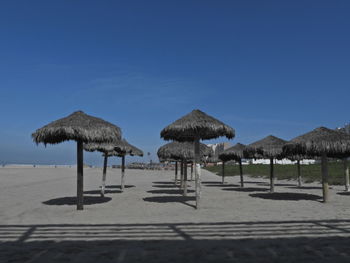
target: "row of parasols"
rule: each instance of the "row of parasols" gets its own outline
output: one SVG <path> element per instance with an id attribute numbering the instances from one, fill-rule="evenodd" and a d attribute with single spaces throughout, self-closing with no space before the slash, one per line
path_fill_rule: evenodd
<path id="1" fill-rule="evenodd" d="M 323 198 L 324 202 L 329 201 L 328 186 L 328 175 L 327 158 L 329 157 L 342 160 L 344 164 L 344 179 L 345 191 L 350 191 L 349 169 L 348 160 L 350 155 L 346 148 L 348 143 L 345 139 L 350 136 L 342 131 L 329 129 L 324 127 L 320 127 L 310 132 L 293 139 L 290 141 L 286 141 L 280 138 L 270 135 L 256 142 L 246 145 L 239 143 L 225 150 L 218 156 L 222 163 L 222 168 L 221 175 L 223 184 L 225 179 L 225 163 L 232 160 L 239 164 L 240 178 L 240 184 L 242 188 L 244 185 L 242 159 L 270 159 L 270 192 L 274 193 L 274 183 L 275 179 L 274 168 L 274 160 L 289 159 L 297 162 L 297 171 L 298 187 L 302 186 L 300 163 L 303 159 L 317 158 L 321 157 Z M 177 184 L 178 178 L 178 163 L 180 163 L 180 188 L 183 189 L 183 195 L 187 196 L 187 170 L 186 168 L 188 163 L 192 163 L 194 157 L 193 144 L 186 142 L 171 142 L 160 147 L 157 152 L 158 156 L 161 161 L 175 162 L 175 184 Z M 212 149 L 201 143 L 200 148 L 201 159 L 204 161 L 213 155 Z M 191 179 L 192 177 L 192 168 L 191 170 Z"/>
<path id="2" fill-rule="evenodd" d="M 126 162 L 123 157 L 128 154 L 133 155 L 138 154 L 142 155 L 142 151 L 132 146 L 122 139 L 122 134 L 121 129 L 117 126 L 99 118 L 88 115 L 79 110 L 64 118 L 55 121 L 39 129 L 31 135 L 36 143 L 53 144 L 60 143 L 64 141 L 73 140 L 77 142 L 77 210 L 83 210 L 83 149 L 91 151 L 97 150 L 102 152 L 105 158 L 104 165 L 104 179 L 105 177 L 105 168 L 107 164 L 107 157 L 113 155 L 122 156 L 122 163 Z M 259 156 L 268 157 L 271 159 L 271 173 L 273 176 L 273 158 L 280 158 L 282 153 L 300 159 L 304 156 L 320 156 L 322 161 L 322 177 L 324 200 L 328 201 L 328 180 L 327 157 L 345 157 L 350 156 L 350 135 L 339 131 L 335 131 L 325 128 L 319 128 L 311 132 L 293 139 L 288 143 L 275 137 L 270 136 L 261 141 L 251 144 L 248 151 L 244 150 L 240 158 L 244 158 L 244 154 L 253 154 L 254 158 L 259 158 Z M 200 208 L 201 190 L 201 149 L 200 140 L 206 140 L 213 139 L 224 136 L 231 140 L 235 135 L 235 130 L 231 127 L 199 110 L 195 110 L 177 120 L 166 127 L 161 131 L 160 136 L 165 140 L 171 140 L 175 142 L 188 142 L 192 144 L 194 154 L 192 161 L 194 167 L 195 181 L 196 209 Z M 124 170 L 122 167 L 122 182 L 124 177 Z"/>

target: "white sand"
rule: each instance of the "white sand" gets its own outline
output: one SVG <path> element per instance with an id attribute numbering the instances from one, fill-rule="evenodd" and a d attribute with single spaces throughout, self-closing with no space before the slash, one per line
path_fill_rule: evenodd
<path id="1" fill-rule="evenodd" d="M 77 251 L 73 251 L 75 263 L 79 261 L 78 253 L 86 263 L 101 258 L 101 253 L 107 253 L 110 257 L 104 258 L 103 262 L 135 262 L 142 259 L 158 262 L 167 260 L 196 262 L 199 258 L 203 261 L 230 260 L 237 259 L 258 262 L 257 258 L 272 259 L 286 253 L 286 260 L 308 255 L 320 262 L 329 255 L 338 256 L 337 260 L 350 259 L 350 194 L 344 194 L 342 186 L 333 186 L 330 191 L 331 201 L 326 204 L 321 202 L 322 191 L 319 184 L 305 184 L 306 189 L 297 189 L 295 181 L 277 181 L 275 188 L 277 200 L 265 199 L 272 197 L 268 193 L 268 179 L 246 177 L 245 191 L 239 187 L 239 177 L 228 177 L 226 185 L 221 185 L 221 178 L 202 169 L 202 209 L 194 210 L 194 192 L 189 193 L 188 199 L 181 196 L 177 187 L 173 187 L 174 171 L 126 170 L 126 185 L 132 185 L 120 194 L 120 169 L 107 169 L 107 185 L 112 187 L 104 200 L 99 197 L 99 188 L 102 170 L 97 168 L 88 168 L 84 170 L 84 188 L 89 204 L 84 205 L 84 211 L 77 211 L 74 201 L 76 194 L 76 168 L 0 168 L 0 241 L 3 245 L 0 249 L 0 258 L 15 262 L 42 262 L 57 255 L 57 262 L 67 261 L 67 251 L 77 246 Z M 250 247 L 247 251 L 238 242 L 233 240 L 240 240 Z M 21 244 L 24 254 L 19 255 L 18 244 Z M 110 247 L 102 242 L 116 242 Z M 194 189 L 194 183 L 190 182 L 190 190 Z M 105 248 L 104 252 L 97 247 L 100 245 Z M 146 240 L 156 240 L 149 244 Z M 46 242 L 56 242 L 52 246 Z M 192 255 L 184 258 L 184 253 Z M 296 251 L 291 250 L 290 246 L 294 246 Z M 229 239 L 231 243 L 222 243 Z M 174 246 L 174 251 L 168 247 Z"/>

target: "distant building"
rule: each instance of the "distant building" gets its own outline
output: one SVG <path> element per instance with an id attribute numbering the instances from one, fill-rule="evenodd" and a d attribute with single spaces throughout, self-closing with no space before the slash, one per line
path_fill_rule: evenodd
<path id="1" fill-rule="evenodd" d="M 274 159 L 274 163 L 277 164 L 294 164 L 298 161 L 292 161 L 288 159 L 284 159 L 280 160 Z M 253 164 L 270 164 L 270 159 L 255 159 L 257 160 L 252 159 L 251 162 Z M 313 159 L 304 159 L 299 162 L 302 164 L 314 164 L 316 161 Z"/>
<path id="2" fill-rule="evenodd" d="M 213 152 L 213 155 L 207 159 L 207 162 L 210 163 L 217 163 L 222 161 L 218 158 L 221 153 L 228 148 L 232 146 L 231 145 L 229 142 L 225 142 L 223 143 L 211 144 L 207 144 L 207 146 L 211 148 Z"/>

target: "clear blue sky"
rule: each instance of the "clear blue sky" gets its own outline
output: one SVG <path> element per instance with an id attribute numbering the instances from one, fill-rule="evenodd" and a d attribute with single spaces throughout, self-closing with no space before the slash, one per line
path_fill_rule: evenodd
<path id="1" fill-rule="evenodd" d="M 236 129 L 236 137 L 230 143 L 249 143 L 271 134 L 287 140 L 320 126 L 334 128 L 349 122 L 350 73 L 350 1 L 344 0 L 274 1 L 224 0 L 142 1 L 22 1 L 10 0 L 0 2 L 0 163 L 75 163 L 75 143 L 68 142 L 57 145 L 37 146 L 32 142 L 31 133 L 46 124 L 78 110 L 100 117 L 121 127 L 125 139 L 147 152 L 151 152 L 154 160 L 157 148 L 164 143 L 160 137 L 160 132 L 165 126 L 194 109 L 198 108 L 217 118 Z M 102 159 L 98 153 L 87 153 L 85 157 L 87 163 L 100 164 Z M 223 137 L 213 142 L 227 141 Z"/>

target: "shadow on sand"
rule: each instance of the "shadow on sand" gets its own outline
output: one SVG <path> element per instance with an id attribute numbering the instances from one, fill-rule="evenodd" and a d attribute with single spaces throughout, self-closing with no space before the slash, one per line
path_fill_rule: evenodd
<path id="1" fill-rule="evenodd" d="M 289 186 L 291 187 L 286 187 L 292 189 L 308 190 L 313 190 L 322 189 L 322 187 L 314 186 L 300 186 L 302 187 L 296 186 Z"/>
<path id="2" fill-rule="evenodd" d="M 172 184 L 167 185 L 159 184 L 155 184 L 157 185 L 152 185 L 152 187 L 159 188 L 178 188 L 178 185 Z"/>
<path id="3" fill-rule="evenodd" d="M 119 185 L 107 185 L 106 188 L 110 188 L 108 189 L 115 188 L 119 189 L 122 187 Z M 125 185 L 124 188 L 131 188 L 135 187 L 135 185 Z"/>
<path id="4" fill-rule="evenodd" d="M 320 196 L 311 194 L 301 193 L 258 193 L 254 194 L 250 194 L 251 197 L 253 197 L 271 200 L 278 200 L 293 201 L 308 200 L 312 200 L 317 201 L 323 198 Z"/>
<path id="5" fill-rule="evenodd" d="M 74 263 L 79 262 L 89 263 L 102 262 L 138 262 L 151 263 L 170 262 L 176 263 L 193 262 L 243 262 L 247 263 L 266 262 L 315 262 L 319 263 L 340 262 L 350 262 L 349 244 L 350 240 L 350 220 L 305 220 L 303 221 L 270 221 L 242 222 L 185 223 L 173 224 L 88 224 L 0 225 L 0 256 L 1 262 L 70 262 Z"/>
<path id="6" fill-rule="evenodd" d="M 280 183 L 275 183 L 274 186 L 288 186 L 292 187 L 296 185 L 294 184 L 290 184 L 286 183 L 288 184 Z M 260 182 L 256 184 L 264 186 L 268 186 L 271 184 L 268 182 Z"/>
<path id="7" fill-rule="evenodd" d="M 42 202 L 43 204 L 48 205 L 58 205 L 56 206 L 63 205 L 76 205 L 77 203 L 77 197 L 75 196 L 73 197 L 64 197 L 52 199 Z M 86 196 L 84 196 L 84 205 L 88 205 L 99 204 L 108 202 L 112 200 L 112 198 L 108 197 L 87 196 Z"/>
<path id="8" fill-rule="evenodd" d="M 256 192 L 260 191 L 265 192 L 263 191 L 267 191 L 269 190 L 264 188 L 250 187 L 245 187 L 241 188 L 225 188 L 221 190 L 229 191 L 246 192 Z"/>
<path id="9" fill-rule="evenodd" d="M 336 194 L 340 195 L 345 196 L 350 196 L 350 192 L 349 192 L 343 191 L 345 192 L 339 192 Z"/>
<path id="10" fill-rule="evenodd" d="M 156 189 L 158 190 L 153 190 L 147 191 L 147 193 L 158 194 L 172 194 L 176 195 L 174 194 L 181 195 L 183 192 L 183 190 L 179 189 L 178 190 L 176 189 Z M 187 192 L 189 193 L 192 193 L 196 191 L 193 190 L 189 190 L 188 188 Z"/>
<path id="11" fill-rule="evenodd" d="M 231 187 L 239 187 L 239 185 L 237 184 L 225 184 L 219 183 L 221 184 L 205 184 L 202 186 L 209 187 L 224 187 L 222 188 Z"/>
<path id="12" fill-rule="evenodd" d="M 101 191 L 99 190 L 91 190 L 87 191 L 84 191 L 84 194 L 88 194 L 99 195 L 101 194 Z M 105 194 L 111 194 L 118 193 L 122 193 L 122 191 L 120 190 L 113 190 L 105 189 Z"/>
<path id="13" fill-rule="evenodd" d="M 195 201 L 195 197 L 193 196 L 157 196 L 153 197 L 146 197 L 142 199 L 147 202 L 160 203 L 181 203 L 191 207 L 195 208 L 195 205 L 193 205 L 186 202 L 191 201 Z"/>
<path id="14" fill-rule="evenodd" d="M 156 181 L 151 183 L 156 184 L 162 184 L 168 185 L 172 185 L 176 184 L 172 181 Z"/>

